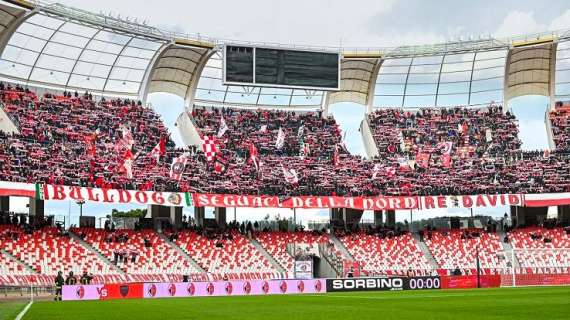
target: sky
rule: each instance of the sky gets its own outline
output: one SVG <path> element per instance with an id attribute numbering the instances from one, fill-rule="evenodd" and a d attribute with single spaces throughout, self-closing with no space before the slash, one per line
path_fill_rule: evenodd
<path id="1" fill-rule="evenodd" d="M 149 0 L 145 1 L 127 0 L 100 0 L 96 1 L 78 0 L 59 0 L 64 4 L 95 12 L 110 13 L 114 16 L 126 17 L 168 30 L 223 39 L 289 44 L 343 47 L 387 47 L 403 45 L 428 44 L 449 41 L 476 39 L 482 36 L 501 37 L 570 28 L 570 3 L 566 0 L 537 1 L 533 0 L 478 1 L 374 0 L 354 0 L 349 2 L 336 0 L 286 1 L 273 0 L 217 1 Z M 519 119 L 523 149 L 533 150 L 547 147 L 543 113 L 549 101 L 544 97 L 531 96 L 514 99 L 509 104 Z M 364 107 L 355 104 L 343 103 L 331 106 L 331 111 L 347 135 L 348 148 L 354 154 L 365 154 L 358 127 L 364 116 Z M 181 143 L 177 130 L 174 126 L 175 119 L 183 110 L 183 99 L 166 94 L 152 94 L 148 100 L 170 129 L 176 142 Z M 46 213 L 77 216 L 79 210 L 76 204 L 51 202 L 46 205 Z M 86 204 L 83 212 L 87 215 L 103 216 L 116 206 Z M 329 215 L 325 210 L 314 210 L 309 212 L 298 212 L 297 216 L 304 221 L 324 219 Z M 250 209 L 238 211 L 238 219 L 256 218 L 268 213 Z M 25 211 L 25 201 L 12 201 L 14 210 Z M 425 217 L 447 214 L 450 212 L 424 212 Z M 290 217 L 293 213 L 288 210 L 270 213 Z M 501 215 L 506 208 L 498 208 L 490 214 Z M 467 215 L 467 211 L 451 213 L 459 215 Z M 372 219 L 368 212 L 364 218 Z M 191 214 L 190 208 L 184 213 Z M 400 220 L 408 216 L 402 214 Z"/>

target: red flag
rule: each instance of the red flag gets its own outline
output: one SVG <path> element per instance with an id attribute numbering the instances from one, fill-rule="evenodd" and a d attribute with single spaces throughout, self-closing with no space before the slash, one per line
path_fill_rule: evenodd
<path id="1" fill-rule="evenodd" d="M 428 168 L 429 166 L 430 154 L 428 153 L 422 152 L 418 152 L 416 155 L 416 162 L 418 165 L 419 166 L 423 168 Z"/>
<path id="2" fill-rule="evenodd" d="M 223 174 L 226 170 L 227 168 L 225 164 L 220 161 L 216 160 L 214 163 L 214 171 L 218 174 Z"/>
<path id="3" fill-rule="evenodd" d="M 123 163 L 121 169 L 127 176 L 127 178 L 131 179 L 133 178 L 132 167 L 134 157 L 131 151 L 132 150 L 128 150 L 124 153 L 123 158 Z"/>
<path id="4" fill-rule="evenodd" d="M 155 157 L 157 164 L 159 161 L 161 156 L 165 155 L 166 152 L 165 147 L 165 140 L 162 136 L 157 144 L 152 150 L 151 152 L 151 156 Z"/>
<path id="5" fill-rule="evenodd" d="M 335 167 L 339 165 L 340 164 L 339 153 L 339 149 L 338 145 L 335 145 L 334 151 L 333 154 L 332 162 Z"/>
<path id="6" fill-rule="evenodd" d="M 453 145 L 453 142 L 445 142 L 442 147 L 441 152 L 442 152 L 441 161 L 443 166 L 448 168 L 451 167 L 451 153 Z"/>
<path id="7" fill-rule="evenodd" d="M 249 159 L 250 159 L 257 171 L 261 170 L 260 169 L 260 164 L 258 151 L 254 144 L 252 143 L 250 143 L 249 149 L 250 155 Z"/>
<path id="8" fill-rule="evenodd" d="M 86 150 L 88 155 L 95 157 L 96 155 L 96 144 L 97 134 L 95 133 L 92 135 L 85 136 Z"/>

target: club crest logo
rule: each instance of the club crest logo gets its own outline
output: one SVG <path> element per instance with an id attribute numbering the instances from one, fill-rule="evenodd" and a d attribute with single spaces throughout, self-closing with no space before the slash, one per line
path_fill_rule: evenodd
<path id="1" fill-rule="evenodd" d="M 170 284 L 168 288 L 168 292 L 170 296 L 175 296 L 176 292 L 176 285 L 174 284 Z"/>
<path id="2" fill-rule="evenodd" d="M 317 280 L 314 285 L 315 287 L 315 291 L 317 292 L 321 292 L 322 288 L 322 284 L 320 280 Z"/>
<path id="3" fill-rule="evenodd" d="M 262 290 L 266 295 L 269 291 L 269 285 L 267 281 L 264 281 L 262 285 Z"/>
<path id="4" fill-rule="evenodd" d="M 280 291 L 283 293 L 286 293 L 287 291 L 287 283 L 284 281 L 282 281 L 279 287 L 280 287 Z"/>
<path id="5" fill-rule="evenodd" d="M 151 297 L 155 297 L 157 292 L 157 289 L 155 285 L 153 284 L 152 283 L 148 289 L 148 295 Z"/>
<path id="6" fill-rule="evenodd" d="M 206 289 L 209 295 L 212 295 L 214 292 L 214 288 L 215 290 L 214 284 L 210 282 L 207 286 Z"/>
<path id="7" fill-rule="evenodd" d="M 194 296 L 195 292 L 195 285 L 192 283 L 190 283 L 187 287 L 187 291 L 190 296 Z"/>
<path id="8" fill-rule="evenodd" d="M 226 282 L 225 286 L 225 290 L 228 295 L 231 295 L 233 291 L 233 286 L 231 282 Z"/>
<path id="9" fill-rule="evenodd" d="M 243 286 L 243 290 L 245 294 L 250 294 L 251 292 L 251 283 L 248 281 L 246 281 Z"/>
<path id="10" fill-rule="evenodd" d="M 85 290 L 83 286 L 79 286 L 76 290 L 76 294 L 77 298 L 82 299 L 83 299 L 85 294 Z"/>

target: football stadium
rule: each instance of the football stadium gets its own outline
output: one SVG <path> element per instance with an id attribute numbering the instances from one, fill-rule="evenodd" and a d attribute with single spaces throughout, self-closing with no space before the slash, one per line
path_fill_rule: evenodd
<path id="1" fill-rule="evenodd" d="M 178 1 L 88 1 L 0 0 L 0 320 L 70 319 L 570 319 L 570 2 L 558 1 L 453 2 L 402 0 L 372 1 L 268 1 L 201 3 Z"/>

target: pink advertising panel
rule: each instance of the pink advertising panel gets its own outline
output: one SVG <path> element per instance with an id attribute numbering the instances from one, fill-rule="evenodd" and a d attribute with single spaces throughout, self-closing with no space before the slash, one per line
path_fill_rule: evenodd
<path id="1" fill-rule="evenodd" d="M 144 298 L 183 297 L 221 296 L 257 295 L 274 294 L 307 294 L 322 293 L 326 291 L 326 282 L 322 279 L 312 279 L 308 280 L 270 280 L 230 281 L 206 282 L 172 283 L 144 283 Z"/>
<path id="2" fill-rule="evenodd" d="M 63 300 L 101 300 L 119 298 L 132 298 L 136 297 L 149 298 L 184 297 L 227 296 L 283 294 L 313 294 L 326 292 L 326 279 L 307 279 L 305 280 L 263 280 L 223 281 L 176 283 L 146 283 L 142 284 L 142 295 L 139 296 L 139 290 L 141 284 L 137 284 L 135 289 L 132 285 L 117 285 L 117 290 L 104 285 L 84 285 L 64 286 L 62 293 Z M 114 294 L 115 290 L 119 294 Z"/>

